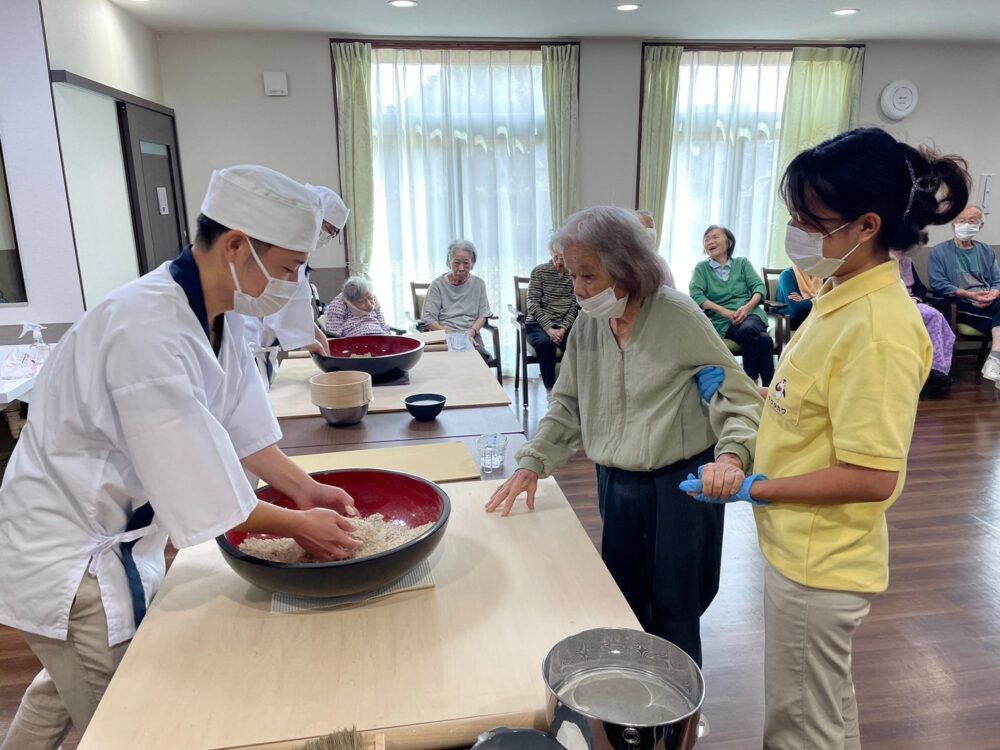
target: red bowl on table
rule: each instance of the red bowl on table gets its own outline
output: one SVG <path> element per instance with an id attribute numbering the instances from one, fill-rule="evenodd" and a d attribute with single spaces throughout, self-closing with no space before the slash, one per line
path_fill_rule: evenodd
<path id="1" fill-rule="evenodd" d="M 382 553 L 350 560 L 315 563 L 277 563 L 247 555 L 238 548 L 249 534 L 231 531 L 215 538 L 228 565 L 245 580 L 266 590 L 310 597 L 332 597 L 366 593 L 383 587 L 401 578 L 425 560 L 440 543 L 450 516 L 450 499 L 438 485 L 422 478 L 400 472 L 372 469 L 320 471 L 311 475 L 317 482 L 342 488 L 354 498 L 359 516 L 364 517 L 380 512 L 387 521 L 401 520 L 411 527 L 434 524 L 417 538 Z M 285 508 L 295 508 L 294 502 L 271 486 L 256 491 L 260 499 Z"/>
<path id="2" fill-rule="evenodd" d="M 399 379 L 417 364 L 422 356 L 426 344 L 419 339 L 408 336 L 396 335 L 371 335 L 329 339 L 330 357 L 313 353 L 312 358 L 319 368 L 327 373 L 340 370 L 367 372 L 371 376 L 374 382 L 387 382 Z"/>

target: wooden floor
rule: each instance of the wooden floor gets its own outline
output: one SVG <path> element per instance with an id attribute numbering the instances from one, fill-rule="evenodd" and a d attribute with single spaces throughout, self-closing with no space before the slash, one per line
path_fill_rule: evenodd
<path id="1" fill-rule="evenodd" d="M 892 553 L 890 589 L 873 602 L 871 613 L 854 640 L 854 671 L 865 750 L 1000 750 L 1000 391 L 974 378 L 969 361 L 956 360 L 958 381 L 947 399 L 921 402 L 905 492 L 889 514 Z M 700 743 L 701 750 L 746 750 L 760 746 L 762 722 L 762 564 L 749 507 L 741 503 L 728 508 L 721 591 L 702 621 L 708 694 L 705 709 L 711 723 L 711 736 Z M 39 666 L 16 633 L 0 627 L 0 737 L 5 731 L 23 691 Z M 555 476 L 597 546 L 601 524 L 596 510 L 594 466 L 581 454 Z M 537 379 L 531 380 L 531 407 L 522 416 L 530 436 L 544 412 L 544 393 Z M 63 746 L 67 750 L 76 746 L 75 735 Z"/>

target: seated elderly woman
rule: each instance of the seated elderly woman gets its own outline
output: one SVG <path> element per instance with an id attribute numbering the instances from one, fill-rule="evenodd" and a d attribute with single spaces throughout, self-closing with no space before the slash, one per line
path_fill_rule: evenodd
<path id="1" fill-rule="evenodd" d="M 325 329 L 328 335 L 338 338 L 367 335 L 385 335 L 391 332 L 384 319 L 377 299 L 374 295 L 371 283 L 366 279 L 357 276 L 349 278 L 344 282 L 341 293 L 330 302 L 325 317 Z"/>
<path id="2" fill-rule="evenodd" d="M 448 248 L 447 261 L 450 271 L 435 279 L 430 284 L 422 309 L 422 322 L 431 330 L 443 330 L 450 333 L 466 332 L 475 348 L 485 360 L 489 355 L 483 343 L 480 331 L 486 324 L 488 318 L 492 315 L 484 281 L 472 273 L 477 260 L 476 248 L 471 242 L 464 240 L 454 240 Z"/>
<path id="3" fill-rule="evenodd" d="M 570 336 L 552 402 L 533 439 L 516 452 L 517 472 L 492 495 L 486 510 L 509 513 L 518 495 L 527 492 L 528 508 L 533 508 L 538 479 L 552 474 L 572 458 L 581 444 L 597 467 L 597 490 L 602 521 L 602 558 L 645 630 L 675 643 L 701 664 L 700 618 L 718 591 L 724 520 L 723 506 L 690 502 L 677 484 L 713 455 L 727 467 L 718 475 L 720 479 L 752 465 L 762 402 L 753 384 L 743 373 L 702 312 L 688 296 L 664 286 L 664 266 L 634 212 L 623 208 L 595 207 L 572 215 L 552 240 L 562 250 L 582 312 Z M 701 383 L 704 368 L 723 378 L 705 393 Z"/>
<path id="4" fill-rule="evenodd" d="M 823 283 L 822 279 L 803 272 L 793 265 L 780 273 L 776 294 L 776 301 L 786 306 L 782 311 L 789 316 L 792 330 L 796 330 L 805 321 L 812 309 L 813 299 L 818 295 Z"/>
<path id="5" fill-rule="evenodd" d="M 940 311 L 922 302 L 928 291 L 914 271 L 912 258 L 894 249 L 888 254 L 898 261 L 901 278 L 906 286 L 911 298 L 916 304 L 925 327 L 931 340 L 933 352 L 932 369 L 925 388 L 929 393 L 937 393 L 950 386 L 953 381 L 949 376 L 956 337 L 948 321 Z"/>
<path id="6" fill-rule="evenodd" d="M 732 232 L 724 227 L 713 225 L 707 228 L 703 236 L 703 247 L 708 259 L 697 264 L 690 285 L 690 294 L 696 303 L 706 311 L 719 336 L 735 341 L 741 348 L 744 371 L 755 382 L 759 376 L 762 386 L 769 387 L 774 374 L 773 341 L 769 335 L 767 317 L 760 305 L 766 296 L 766 287 L 748 259 L 734 256 L 735 238 Z"/>
<path id="7" fill-rule="evenodd" d="M 558 349 L 565 349 L 567 338 L 579 312 L 579 308 L 573 290 L 573 283 L 566 269 L 562 253 L 550 244 L 550 261 L 536 266 L 531 272 L 527 297 L 528 310 L 525 330 L 527 338 L 534 350 L 538 361 L 544 386 L 549 398 L 556 379 L 556 361 Z"/>

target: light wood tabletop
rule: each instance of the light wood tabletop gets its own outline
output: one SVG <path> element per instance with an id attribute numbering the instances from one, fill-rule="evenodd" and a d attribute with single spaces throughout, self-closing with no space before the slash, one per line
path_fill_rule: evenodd
<path id="1" fill-rule="evenodd" d="M 403 448 L 428 444 L 438 444 L 448 442 L 459 442 L 466 446 L 477 466 L 481 465 L 477 447 L 477 437 L 463 437 L 448 439 L 411 440 L 348 444 L 319 448 L 313 447 L 289 449 L 284 452 L 293 457 L 314 455 L 321 452 L 337 453 L 386 448 Z M 505 479 L 510 477 L 517 468 L 515 456 L 518 449 L 525 445 L 526 439 L 523 433 L 507 434 L 507 445 L 503 463 L 488 474 L 480 469 L 480 478 L 487 480 Z M 307 467 L 307 471 L 315 470 Z M 442 481 L 440 478 L 432 481 Z M 422 474 L 418 471 L 413 473 Z"/>
<path id="2" fill-rule="evenodd" d="M 497 482 L 467 482 L 445 485 L 452 502 L 452 515 L 442 543 L 432 557 L 435 588 L 403 593 L 353 608 L 297 614 L 270 614 L 270 595 L 245 582 L 227 567 L 214 541 L 180 551 L 79 746 L 83 750 L 231 748 L 281 742 L 277 746 L 351 727 L 386 734 L 386 748 L 413 750 L 470 746 L 481 732 L 500 725 L 545 727 L 545 688 L 541 676 L 541 662 L 552 645 L 571 634 L 593 627 L 640 627 L 554 479 L 541 481 L 534 513 L 522 509 L 507 519 L 484 513 L 483 506 Z"/>
<path id="3" fill-rule="evenodd" d="M 374 400 L 369 406 L 369 414 L 407 411 L 402 399 L 407 396 L 422 393 L 434 393 L 443 395 L 448 399 L 444 409 L 464 407 L 507 406 L 511 400 L 477 352 L 424 352 L 418 364 L 409 372 L 409 385 L 375 385 Z M 311 359 L 292 358 L 285 361 L 279 369 L 270 390 L 270 402 L 277 418 L 315 417 L 319 409 L 311 402 L 309 381 L 311 377 L 321 372 Z"/>

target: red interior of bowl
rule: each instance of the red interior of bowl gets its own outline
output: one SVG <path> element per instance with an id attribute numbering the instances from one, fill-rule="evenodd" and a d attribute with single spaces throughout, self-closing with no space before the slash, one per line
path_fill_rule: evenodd
<path id="1" fill-rule="evenodd" d="M 360 517 L 365 517 L 380 512 L 386 520 L 402 520 L 412 527 L 438 521 L 443 511 L 443 502 L 433 486 L 415 478 L 391 472 L 368 470 L 352 470 L 348 471 L 312 474 L 313 478 L 320 483 L 340 487 L 353 497 Z M 296 507 L 290 498 L 275 489 L 268 487 L 257 491 L 258 497 L 281 507 L 290 508 Z M 243 542 L 248 534 L 240 532 L 226 532 L 225 537 L 236 548 Z"/>
<path id="2" fill-rule="evenodd" d="M 335 359 L 350 359 L 352 355 L 370 354 L 374 357 L 403 354 L 414 351 L 420 348 L 422 344 L 421 340 L 405 336 L 391 335 L 382 336 L 372 335 L 333 339 L 329 339 L 331 357 Z"/>

